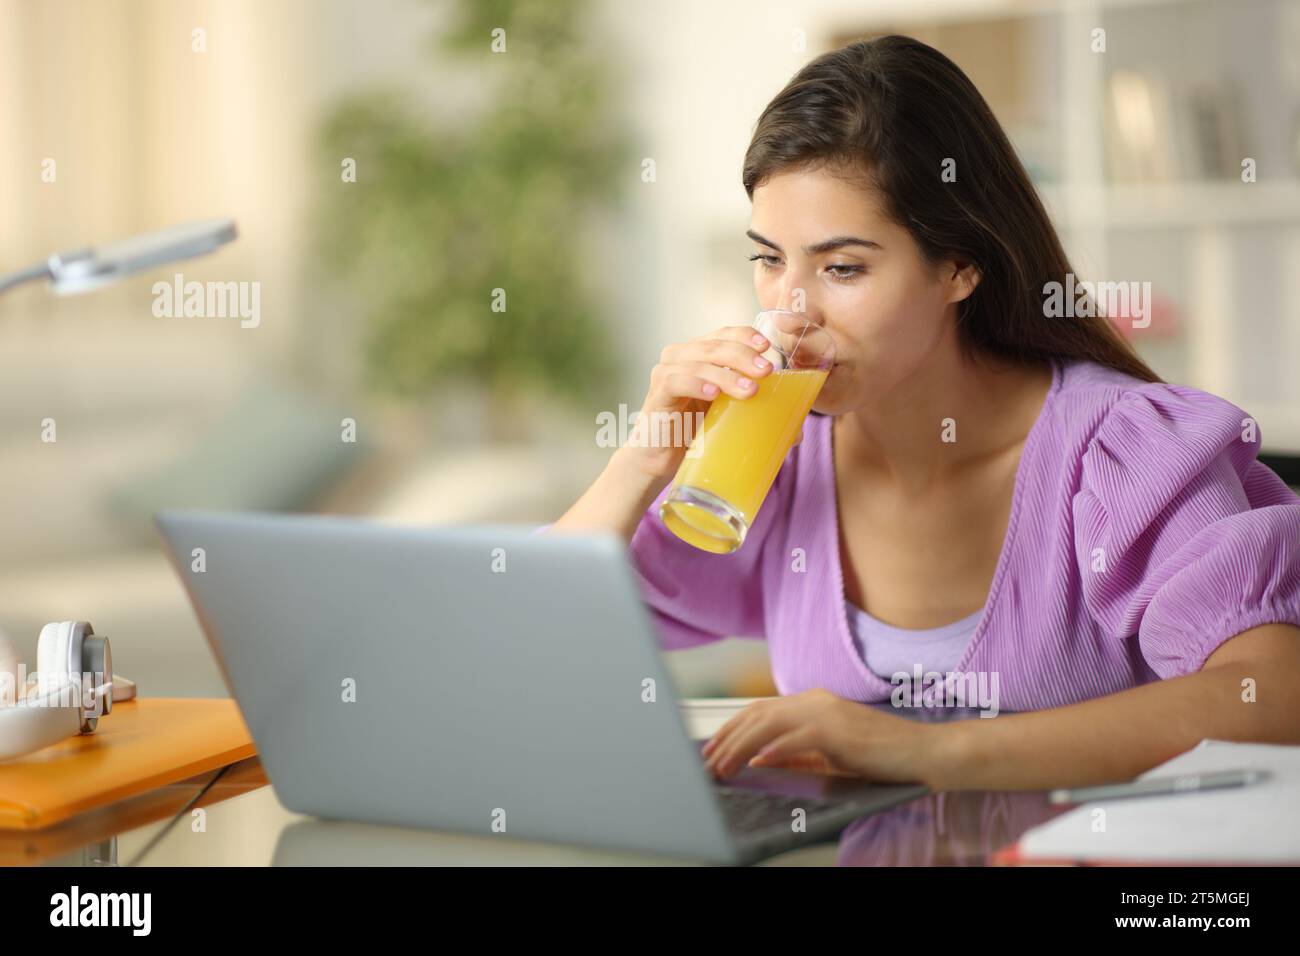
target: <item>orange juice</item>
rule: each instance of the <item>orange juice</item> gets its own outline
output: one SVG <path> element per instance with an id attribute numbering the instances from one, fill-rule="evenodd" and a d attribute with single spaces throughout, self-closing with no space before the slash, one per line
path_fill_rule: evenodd
<path id="1" fill-rule="evenodd" d="M 781 370 L 758 380 L 755 394 L 745 399 L 734 399 L 724 393 L 713 401 L 674 480 L 674 486 L 661 510 L 661 519 L 674 534 L 698 548 L 715 553 L 729 553 L 739 548 L 826 378 L 826 369 Z"/>

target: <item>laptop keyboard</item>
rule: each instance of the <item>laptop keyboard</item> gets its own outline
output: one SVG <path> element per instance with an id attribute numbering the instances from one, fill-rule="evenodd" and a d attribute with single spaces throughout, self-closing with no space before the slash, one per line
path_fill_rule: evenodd
<path id="1" fill-rule="evenodd" d="M 714 787 L 714 792 L 729 829 L 736 833 L 755 833 L 778 826 L 789 829 L 794 818 L 792 811 L 803 808 L 809 821 L 819 812 L 839 807 L 838 803 L 811 797 L 797 797 L 742 788 Z"/>

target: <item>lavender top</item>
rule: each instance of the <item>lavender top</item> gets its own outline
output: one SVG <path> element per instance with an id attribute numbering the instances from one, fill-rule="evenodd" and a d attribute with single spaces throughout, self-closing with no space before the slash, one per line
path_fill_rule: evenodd
<path id="1" fill-rule="evenodd" d="M 1058 706 L 1197 671 L 1214 648 L 1243 630 L 1274 621 L 1300 625 L 1300 499 L 1257 458 L 1259 437 L 1243 425 L 1246 413 L 1227 401 L 1191 387 L 1141 381 L 1087 361 L 1054 367 L 1052 387 L 1022 450 L 1005 539 L 982 616 L 954 670 L 997 675 L 1002 710 L 1026 710 Z M 662 493 L 643 517 L 629 546 L 632 563 L 664 649 L 691 647 L 730 635 L 767 638 L 775 683 L 782 695 L 819 687 L 864 703 L 889 700 L 892 684 L 869 669 L 855 647 L 847 621 L 841 568 L 829 416 L 809 415 L 802 442 L 791 450 L 741 550 L 727 556 L 700 551 L 673 536 L 657 517 Z"/>
<path id="2" fill-rule="evenodd" d="M 845 605 L 849 629 L 859 654 L 870 669 L 887 680 L 901 671 L 911 675 L 917 667 L 923 673 L 933 672 L 944 673 L 954 669 L 971 638 L 983 613 L 982 609 L 961 619 L 938 627 L 922 629 L 905 629 L 885 623 L 846 599 Z"/>

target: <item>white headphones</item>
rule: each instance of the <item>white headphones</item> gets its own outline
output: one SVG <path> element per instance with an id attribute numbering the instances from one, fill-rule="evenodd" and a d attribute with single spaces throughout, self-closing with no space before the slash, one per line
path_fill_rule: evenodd
<path id="1" fill-rule="evenodd" d="M 0 761 L 28 754 L 59 742 L 68 737 L 95 731 L 99 718 L 111 712 L 113 702 L 135 698 L 135 683 L 113 673 L 108 638 L 94 635 L 92 625 L 81 620 L 47 624 L 39 635 L 37 672 L 19 685 L 22 663 L 12 645 L 0 636 Z"/>

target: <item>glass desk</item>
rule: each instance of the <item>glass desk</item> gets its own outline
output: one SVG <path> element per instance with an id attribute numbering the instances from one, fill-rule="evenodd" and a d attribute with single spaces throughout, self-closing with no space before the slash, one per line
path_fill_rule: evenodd
<path id="1" fill-rule="evenodd" d="M 657 865 L 695 862 L 638 853 L 386 826 L 318 820 L 289 811 L 278 802 L 258 759 L 252 758 L 83 815 L 42 832 L 0 832 L 0 863 L 11 865 L 103 866 L 380 865 Z M 852 822 L 835 840 L 806 846 L 769 858 L 759 865 L 922 866 L 976 866 L 989 864 L 992 853 L 1015 842 L 1025 831 L 1061 811 L 1047 803 L 1045 791 L 989 792 L 927 793 Z M 923 720 L 969 719 L 978 713 L 960 708 L 892 712 Z M 782 776 L 786 771 L 745 769 L 742 775 Z"/>

